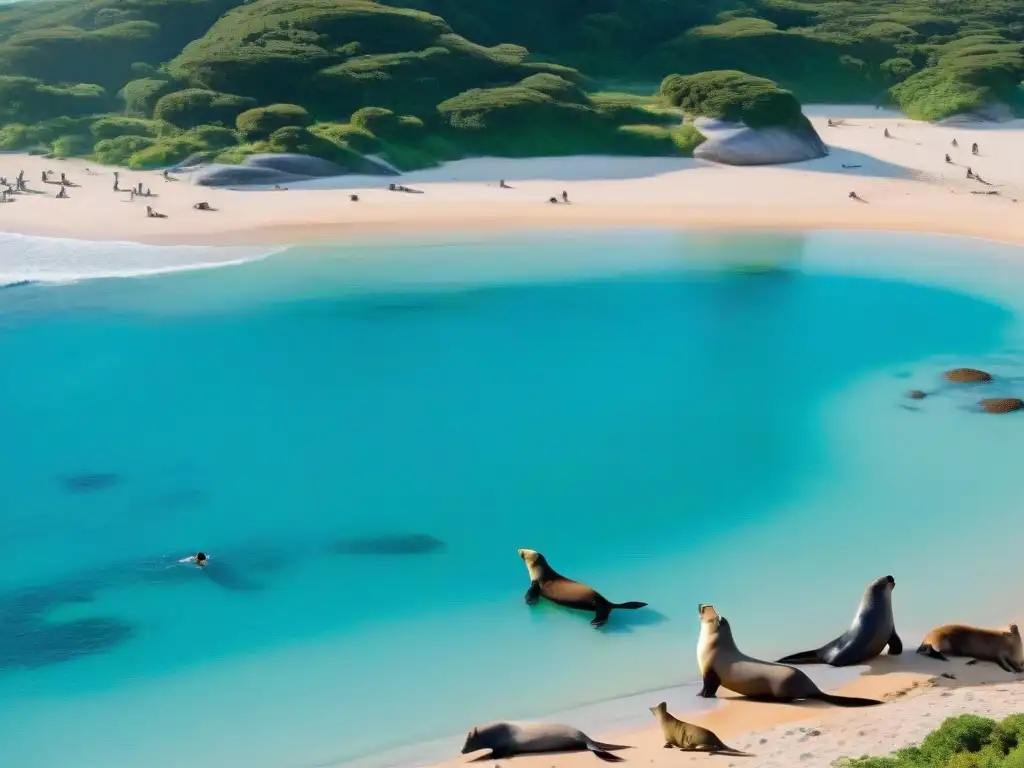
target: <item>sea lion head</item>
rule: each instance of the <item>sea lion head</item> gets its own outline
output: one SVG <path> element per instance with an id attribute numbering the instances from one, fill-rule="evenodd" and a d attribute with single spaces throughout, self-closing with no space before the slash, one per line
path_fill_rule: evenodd
<path id="1" fill-rule="evenodd" d="M 461 753 L 466 754 L 483 749 L 492 749 L 501 742 L 501 736 L 508 729 L 505 723 L 493 723 L 480 727 L 474 727 L 468 733 L 464 744 Z"/>
<path id="2" fill-rule="evenodd" d="M 1007 629 L 1007 635 L 1013 637 L 1020 638 L 1019 628 L 1017 624 L 1010 624 Z"/>
<path id="3" fill-rule="evenodd" d="M 655 706 L 648 709 L 656 716 L 662 713 L 667 713 L 667 703 L 663 701 Z"/>
<path id="4" fill-rule="evenodd" d="M 528 549 L 518 549 L 517 553 L 524 562 L 530 574 L 531 580 L 537 580 L 542 572 L 548 569 L 549 567 L 545 558 L 542 554 L 536 551 Z"/>
<path id="5" fill-rule="evenodd" d="M 868 591 L 872 598 L 876 598 L 889 597 L 895 585 L 895 580 L 891 575 L 887 575 L 874 580 L 869 586 Z"/>
<path id="6" fill-rule="evenodd" d="M 716 627 L 722 621 L 722 617 L 717 612 L 713 605 L 709 604 L 699 604 L 698 609 L 700 620 L 705 623 L 714 624 Z"/>

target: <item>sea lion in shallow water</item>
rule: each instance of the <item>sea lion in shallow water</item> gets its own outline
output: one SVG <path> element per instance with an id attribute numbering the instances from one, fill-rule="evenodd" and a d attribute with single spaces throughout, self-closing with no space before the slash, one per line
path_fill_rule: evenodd
<path id="1" fill-rule="evenodd" d="M 478 757 L 473 760 L 506 758 L 525 753 L 546 753 L 588 750 L 601 759 L 610 762 L 617 762 L 623 759 L 609 753 L 614 750 L 628 749 L 628 746 L 609 744 L 594 741 L 580 730 L 565 725 L 498 722 L 476 727 L 468 733 L 461 754 L 466 754 L 483 749 L 489 749 L 491 754 Z"/>
<path id="2" fill-rule="evenodd" d="M 677 748 L 684 751 L 698 751 L 739 756 L 753 756 L 749 754 L 727 746 L 711 731 L 702 727 L 679 720 L 668 712 L 666 702 L 662 702 L 650 709 L 659 724 L 665 741 L 664 748 Z"/>
<path id="3" fill-rule="evenodd" d="M 528 604 L 535 604 L 541 596 L 559 605 L 573 609 L 594 612 L 595 616 L 591 623 L 594 627 L 601 627 L 606 623 L 612 609 L 638 609 L 648 606 L 645 602 L 628 602 L 615 604 L 610 602 L 590 586 L 567 578 L 556 572 L 549 564 L 541 553 L 527 549 L 518 549 L 518 554 L 524 560 L 530 576 L 531 584 L 525 595 L 525 599 Z"/>
<path id="4" fill-rule="evenodd" d="M 1012 623 L 1005 629 L 989 629 L 960 624 L 951 624 L 935 628 L 926 635 L 917 651 L 920 654 L 946 661 L 947 655 L 969 657 L 978 660 L 996 663 L 1007 672 L 1018 673 L 1024 672 L 1024 648 L 1018 626 Z"/>
<path id="5" fill-rule="evenodd" d="M 894 578 L 890 575 L 872 581 L 865 591 L 850 628 L 837 638 L 819 648 L 790 655 L 778 660 L 785 664 L 823 663 L 838 667 L 860 664 L 878 656 L 887 645 L 889 655 L 900 655 L 904 647 L 895 629 L 891 598 L 891 594 L 895 584 Z"/>
<path id="6" fill-rule="evenodd" d="M 728 621 L 717 613 L 713 606 L 701 604 L 699 610 L 701 629 L 697 647 L 697 659 L 704 686 L 698 695 L 712 699 L 720 686 L 746 697 L 766 701 L 787 702 L 802 699 L 815 699 L 839 706 L 850 707 L 870 706 L 883 703 L 877 700 L 833 695 L 824 692 L 801 670 L 781 664 L 756 659 L 742 653 L 737 647 Z"/>

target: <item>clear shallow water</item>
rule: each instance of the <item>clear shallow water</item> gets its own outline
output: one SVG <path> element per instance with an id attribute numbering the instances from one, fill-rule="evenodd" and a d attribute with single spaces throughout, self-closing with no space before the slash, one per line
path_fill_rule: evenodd
<path id="1" fill-rule="evenodd" d="M 541 716 L 596 701 L 695 679 L 696 603 L 713 601 L 729 616 L 745 649 L 768 656 L 801 649 L 845 627 L 867 580 L 893 572 L 899 625 L 907 647 L 934 622 L 1005 620 L 1010 606 L 978 603 L 970 593 L 993 578 L 1016 580 L 1022 419 L 973 413 L 974 393 L 946 391 L 907 411 L 905 389 L 937 390 L 942 369 L 977 363 L 1007 377 L 995 390 L 1023 389 L 1024 267 L 1019 250 L 975 241 L 832 233 L 740 236 L 604 231 L 449 244 L 310 249 L 229 269 L 0 292 L 0 408 L 4 430 L 0 537 L 7 543 L 0 595 L 0 746 L 12 763 L 39 767 L 176 768 L 203 758 L 229 765 L 281 768 L 354 760 L 398 745 L 387 729 L 388 708 L 414 711 L 406 740 L 433 740 L 487 719 Z M 521 603 L 527 582 L 516 547 L 539 548 L 562 571 L 592 583 L 613 600 L 646 600 L 653 609 L 615 614 L 606 632 L 592 631 L 585 617 Z M 443 549 L 420 555 L 357 557 L 334 554 L 331 544 L 354 537 L 426 533 L 445 543 Z M 727 259 L 780 259 L 795 268 L 789 274 L 744 276 L 717 269 Z M 583 727 L 630 719 L 622 709 L 597 707 L 575 716 Z M 208 571 L 173 566 L 173 560 L 200 547 L 216 558 Z M 458 750 L 456 737 L 402 758 L 415 763 Z M 798 631 L 777 618 L 799 615 Z"/>

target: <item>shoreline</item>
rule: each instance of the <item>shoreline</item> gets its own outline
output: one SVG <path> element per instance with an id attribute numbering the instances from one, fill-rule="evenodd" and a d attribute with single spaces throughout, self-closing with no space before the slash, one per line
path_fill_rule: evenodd
<path id="1" fill-rule="evenodd" d="M 25 235 L 162 245 L 295 245 L 393 234 L 490 232 L 524 229 L 626 228 L 903 231 L 983 238 L 1010 244 L 1024 244 L 1024 219 L 1013 215 L 1024 193 L 1024 166 L 1016 149 L 1024 140 L 1024 121 L 988 127 L 941 126 L 888 117 L 847 119 L 830 128 L 825 117 L 811 118 L 832 154 L 817 160 L 778 166 L 720 166 L 692 159 L 583 156 L 521 159 L 476 158 L 395 177 L 348 176 L 302 182 L 286 190 L 237 190 L 193 186 L 185 175 L 166 183 L 157 171 L 121 171 L 124 185 L 143 183 L 156 195 L 130 202 L 127 194 L 112 192 L 113 170 L 76 159 L 59 160 L 14 153 L 0 155 L 0 172 L 10 178 L 22 169 L 39 195 L 21 195 L 15 204 L 0 205 L 0 231 Z M 43 169 L 66 173 L 75 184 L 67 200 L 52 199 L 58 186 L 38 182 Z M 387 192 L 390 177 L 425 194 Z M 144 215 L 147 203 L 169 218 L 152 220 Z M 547 199 L 568 190 L 571 203 L 550 204 Z M 203 213 L 192 208 L 200 200 L 216 209 Z M 982 149 L 978 157 L 965 148 L 977 141 Z M 967 167 L 987 181 L 966 179 Z M 511 188 L 497 187 L 503 177 Z"/>

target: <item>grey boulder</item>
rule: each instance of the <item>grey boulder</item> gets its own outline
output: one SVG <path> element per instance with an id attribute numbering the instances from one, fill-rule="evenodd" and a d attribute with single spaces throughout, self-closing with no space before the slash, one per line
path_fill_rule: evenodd
<path id="1" fill-rule="evenodd" d="M 694 123 L 709 138 L 695 149 L 693 157 L 723 164 L 743 166 L 781 164 L 805 161 L 825 157 L 828 153 L 828 148 L 810 124 L 798 127 L 783 127 L 751 128 L 739 123 L 725 123 L 715 120 L 699 120 Z"/>

